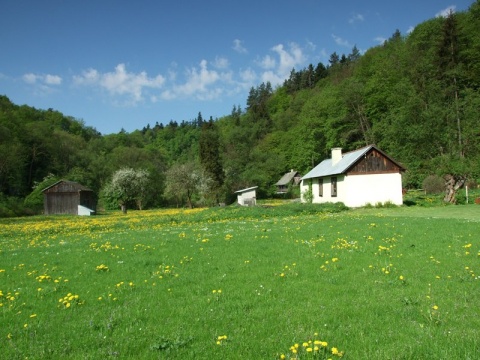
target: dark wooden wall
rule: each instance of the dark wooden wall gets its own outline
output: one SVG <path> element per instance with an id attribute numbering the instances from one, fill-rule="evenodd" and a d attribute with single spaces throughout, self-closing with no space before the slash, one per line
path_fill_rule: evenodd
<path id="1" fill-rule="evenodd" d="M 348 171 L 347 175 L 364 174 L 387 173 L 398 173 L 402 170 L 393 162 L 382 154 L 374 149 L 371 149 L 365 156 L 358 160 L 356 164 Z"/>

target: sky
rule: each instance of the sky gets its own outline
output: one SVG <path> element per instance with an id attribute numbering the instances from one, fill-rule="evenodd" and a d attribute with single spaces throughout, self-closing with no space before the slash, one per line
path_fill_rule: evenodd
<path id="1" fill-rule="evenodd" d="M 245 109 L 249 90 L 269 80 L 273 87 L 283 84 L 293 68 L 299 70 L 320 62 L 327 66 L 331 53 L 348 55 L 355 46 L 362 52 L 382 43 L 398 29 L 405 36 L 421 22 L 447 13 L 451 10 L 458 12 L 467 10 L 474 0 L 363 0 L 324 1 L 320 0 L 104 0 L 0 0 L 0 95 L 5 95 L 15 104 L 32 106 L 38 109 L 53 109 L 79 120 L 105 134 L 138 130 L 150 124 L 189 121 L 195 120 L 200 112 L 204 120 L 229 115 L 235 105 Z"/>

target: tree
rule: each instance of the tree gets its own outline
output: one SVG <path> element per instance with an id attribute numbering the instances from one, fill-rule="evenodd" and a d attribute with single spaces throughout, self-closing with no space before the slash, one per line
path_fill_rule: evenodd
<path id="1" fill-rule="evenodd" d="M 330 67 L 334 67 L 336 65 L 340 62 L 340 58 L 338 54 L 335 52 L 331 54 L 329 61 Z"/>
<path id="2" fill-rule="evenodd" d="M 211 118 L 209 121 L 204 123 L 202 127 L 199 142 L 200 162 L 207 174 L 212 180 L 210 191 L 211 195 L 215 198 L 215 202 L 218 203 L 220 195 L 221 188 L 224 182 L 224 173 L 220 155 L 220 146 L 219 135 L 214 122 Z"/>
<path id="3" fill-rule="evenodd" d="M 353 48 L 352 47 L 352 51 L 348 56 L 348 61 L 351 62 L 356 62 L 361 56 L 360 52 L 356 46 L 355 44 Z"/>
<path id="4" fill-rule="evenodd" d="M 132 168 L 122 168 L 114 173 L 110 182 L 106 186 L 104 190 L 104 196 L 110 200 L 116 201 L 121 207 L 123 214 L 127 213 L 127 205 L 132 202 L 135 202 L 141 211 L 142 208 L 142 201 L 144 198 L 148 187 L 149 179 L 149 173 L 145 170 L 140 169 L 136 170 Z"/>
<path id="5" fill-rule="evenodd" d="M 188 207 L 193 208 L 193 197 L 203 198 L 206 192 L 208 191 L 211 180 L 202 169 L 193 162 L 189 162 L 185 164 L 176 164 L 166 171 L 166 179 L 165 196 L 170 199 L 176 201 L 177 208 L 186 199 Z"/>

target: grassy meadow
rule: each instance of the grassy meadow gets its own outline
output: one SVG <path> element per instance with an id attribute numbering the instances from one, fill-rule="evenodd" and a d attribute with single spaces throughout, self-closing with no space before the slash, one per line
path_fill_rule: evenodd
<path id="1" fill-rule="evenodd" d="M 58 216 L 6 219 L 0 220 L 0 345 L 3 359 L 359 359 L 479 359 L 480 348 L 480 205 L 345 210 L 335 206 L 291 204 L 250 208 L 229 207 L 212 209 L 132 211 L 125 215 L 116 212 L 89 217 Z"/>

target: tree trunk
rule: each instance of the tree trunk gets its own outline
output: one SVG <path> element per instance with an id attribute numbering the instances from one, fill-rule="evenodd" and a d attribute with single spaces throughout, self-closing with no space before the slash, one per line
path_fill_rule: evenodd
<path id="1" fill-rule="evenodd" d="M 121 210 L 123 214 L 126 214 L 127 212 L 127 208 L 126 204 L 121 204 Z"/>
<path id="2" fill-rule="evenodd" d="M 456 197 L 455 197 L 457 190 L 461 188 L 465 184 L 466 180 L 466 177 L 462 175 L 456 175 L 448 174 L 444 177 L 445 181 L 445 185 L 446 191 L 444 199 L 444 201 L 450 203 L 455 204 L 456 202 Z"/>

